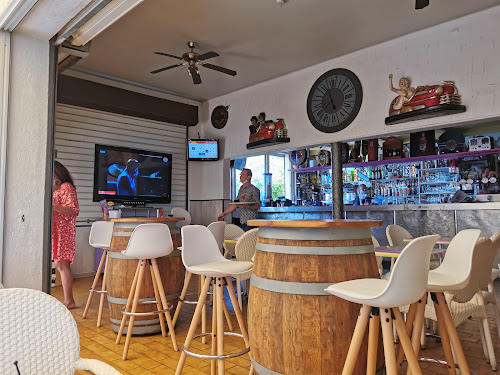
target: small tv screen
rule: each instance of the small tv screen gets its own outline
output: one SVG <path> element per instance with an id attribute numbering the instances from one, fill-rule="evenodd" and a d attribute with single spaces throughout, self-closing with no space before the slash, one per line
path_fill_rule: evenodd
<path id="1" fill-rule="evenodd" d="M 93 202 L 105 199 L 120 202 L 128 201 L 166 203 L 171 203 L 172 156 L 172 154 L 141 150 L 129 148 L 100 145 L 95 144 L 95 151 Z"/>
<path id="2" fill-rule="evenodd" d="M 189 161 L 212 161 L 219 160 L 219 143 L 217 139 L 189 139 L 187 142 L 187 153 Z"/>

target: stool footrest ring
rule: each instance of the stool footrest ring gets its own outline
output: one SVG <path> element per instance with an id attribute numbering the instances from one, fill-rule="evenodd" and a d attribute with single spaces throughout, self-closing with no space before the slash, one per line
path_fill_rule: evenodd
<path id="1" fill-rule="evenodd" d="M 173 305 L 169 304 L 167 308 L 162 310 L 153 311 L 147 312 L 136 312 L 134 313 L 130 312 L 126 312 L 122 309 L 125 307 L 122 307 L 121 312 L 123 315 L 132 316 L 146 316 L 164 313 L 172 309 L 173 309 Z M 157 302 L 155 301 L 145 301 L 143 302 L 139 302 L 139 304 L 157 304 Z"/>
<path id="2" fill-rule="evenodd" d="M 107 290 L 101 290 L 93 289 L 89 288 L 89 292 L 94 293 L 107 293 Z"/>
<path id="3" fill-rule="evenodd" d="M 421 362 L 427 362 L 440 364 L 445 366 L 448 367 L 448 363 L 446 361 L 433 358 L 421 357 L 417 358 L 417 360 Z M 477 373 L 469 369 L 470 374 L 473 375 L 477 375 Z M 458 371 L 459 369 L 459 368 L 455 363 L 455 367 Z M 406 362 L 406 357 L 405 360 Z"/>
<path id="4" fill-rule="evenodd" d="M 224 359 L 237 357 L 245 354 L 249 352 L 250 348 L 249 347 L 239 352 L 228 354 L 217 356 L 219 355 L 207 355 L 194 353 L 189 351 L 184 347 L 184 342 L 182 345 L 182 349 L 186 354 L 197 358 L 206 359 Z M 244 337 L 240 334 L 232 332 L 224 332 L 224 335 L 236 336 L 242 338 Z M 211 331 L 210 333 L 205 333 L 194 336 L 193 339 L 194 339 L 206 336 L 210 336 L 212 335 Z"/>
<path id="5" fill-rule="evenodd" d="M 194 301 L 182 299 L 179 296 L 179 302 L 181 302 L 185 304 L 197 304 L 198 302 L 198 300 Z M 213 302 L 213 298 L 208 299 L 208 297 L 205 303 L 206 304 L 212 304 Z M 195 295 L 198 296 L 198 293 L 190 293 L 186 294 L 186 297 Z M 213 295 L 213 293 L 212 292 L 208 292 L 207 295 Z"/>

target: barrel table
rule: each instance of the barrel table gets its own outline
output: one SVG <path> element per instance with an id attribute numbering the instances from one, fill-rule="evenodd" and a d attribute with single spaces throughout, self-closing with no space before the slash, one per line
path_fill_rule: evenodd
<path id="1" fill-rule="evenodd" d="M 126 304 L 138 262 L 138 259 L 129 259 L 122 255 L 121 251 L 125 250 L 131 235 L 136 226 L 147 223 L 163 223 L 169 226 L 172 237 L 174 251 L 169 256 L 158 258 L 157 260 L 167 300 L 174 305 L 174 311 L 184 283 L 185 269 L 182 262 L 181 253 L 176 247 L 181 246 L 180 239 L 180 230 L 177 223 L 185 218 L 170 217 L 162 218 L 131 217 L 127 218 L 108 219 L 114 223 L 110 250 L 108 254 L 107 293 L 107 298 L 109 306 L 111 325 L 114 332 L 118 332 L 122 318 L 121 310 Z M 161 332 L 161 326 L 157 315 L 150 315 L 146 316 L 136 316 L 132 333 L 134 335 L 151 334 Z M 146 274 L 141 291 L 141 302 L 154 300 L 154 291 L 151 278 Z M 156 304 L 139 304 L 137 312 L 156 311 Z M 124 333 L 128 332 L 126 327 Z"/>
<path id="2" fill-rule="evenodd" d="M 248 323 L 253 367 L 259 375 L 295 374 L 324 375 L 341 374 L 358 315 L 360 306 L 334 296 L 324 291 L 330 284 L 353 279 L 379 276 L 370 228 L 382 226 L 382 221 L 360 220 L 250 220 L 247 225 L 259 227 L 249 299 Z M 365 339 L 354 374 L 366 374 L 367 339 Z M 379 351 L 379 365 L 383 364 L 383 357 Z"/>

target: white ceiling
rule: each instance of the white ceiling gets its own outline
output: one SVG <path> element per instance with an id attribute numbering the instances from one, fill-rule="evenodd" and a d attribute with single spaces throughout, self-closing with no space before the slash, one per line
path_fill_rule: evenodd
<path id="1" fill-rule="evenodd" d="M 499 4 L 499 0 L 430 0 L 430 5 L 422 10 L 414 10 L 414 0 L 288 0 L 281 6 L 274 0 L 146 0 L 91 41 L 90 55 L 76 64 L 73 69 L 112 77 L 158 88 L 176 95 L 200 101 L 207 100 L 287 74 L 330 59 Z M 202 67 L 199 68 L 202 84 L 194 85 L 185 65 L 152 75 L 150 71 L 180 62 L 172 58 L 155 55 L 154 50 L 180 56 L 189 50 L 186 44 L 189 40 L 195 41 L 199 47 L 195 52 L 203 53 L 215 50 L 220 56 L 206 61 L 238 72 L 234 77 Z"/>

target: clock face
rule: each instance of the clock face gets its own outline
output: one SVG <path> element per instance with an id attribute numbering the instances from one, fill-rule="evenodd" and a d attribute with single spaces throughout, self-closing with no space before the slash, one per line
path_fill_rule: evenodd
<path id="1" fill-rule="evenodd" d="M 331 133 L 339 131 L 347 127 L 354 119 L 357 115 L 361 106 L 363 93 L 361 83 L 354 73 L 346 69 L 339 68 L 328 71 L 318 78 L 310 90 L 307 100 L 307 111 L 309 119 L 315 128 L 323 132 Z"/>
<path id="2" fill-rule="evenodd" d="M 226 106 L 218 106 L 212 111 L 211 120 L 212 124 L 215 128 L 220 129 L 222 129 L 226 124 L 228 120 L 228 111 Z"/>

